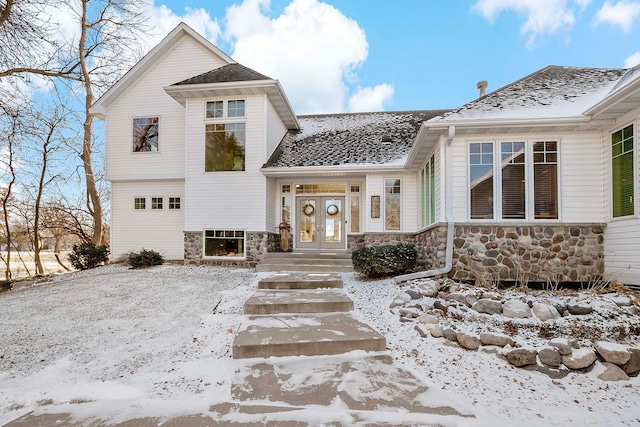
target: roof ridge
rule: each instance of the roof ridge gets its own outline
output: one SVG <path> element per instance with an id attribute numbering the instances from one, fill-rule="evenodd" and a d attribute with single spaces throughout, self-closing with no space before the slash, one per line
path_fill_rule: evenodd
<path id="1" fill-rule="evenodd" d="M 422 113 L 443 112 L 452 111 L 449 109 L 426 109 L 424 110 L 404 110 L 382 111 L 360 112 L 352 112 L 330 113 L 309 114 L 297 115 L 298 118 L 330 117 L 333 117 L 349 115 L 352 116 L 369 114 L 373 115 L 390 114 L 401 114 Z"/>

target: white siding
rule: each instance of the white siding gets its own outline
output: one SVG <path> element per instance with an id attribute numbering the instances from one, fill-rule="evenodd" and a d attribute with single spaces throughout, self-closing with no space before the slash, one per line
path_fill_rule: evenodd
<path id="1" fill-rule="evenodd" d="M 186 231 L 199 231 L 205 229 L 227 229 L 251 231 L 265 231 L 266 219 L 265 197 L 266 193 L 266 179 L 259 170 L 264 162 L 265 132 L 264 128 L 265 108 L 265 95 L 245 96 L 246 128 L 245 171 L 204 172 L 205 142 L 205 125 L 204 116 L 206 99 L 197 99 L 187 100 L 187 128 L 186 175 L 188 204 L 186 214 Z"/>
<path id="2" fill-rule="evenodd" d="M 111 204 L 111 258 L 116 259 L 124 253 L 144 248 L 158 251 L 167 259 L 183 259 L 184 247 L 183 243 L 184 207 L 184 183 L 181 179 L 171 181 L 117 182 L 112 183 Z M 168 197 L 181 197 L 182 210 L 168 210 Z M 134 197 L 146 197 L 146 210 L 134 210 Z M 151 197 L 163 197 L 163 210 L 151 210 Z"/>
<path id="3" fill-rule="evenodd" d="M 379 175 L 367 175 L 365 184 L 366 190 L 366 196 L 363 201 L 362 206 L 365 215 L 364 228 L 362 232 L 384 232 L 384 177 Z M 371 218 L 371 196 L 380 196 L 380 218 Z"/>
<path id="4" fill-rule="evenodd" d="M 384 207 L 385 194 L 384 181 L 388 178 L 401 179 L 401 230 L 389 230 L 388 233 L 403 232 L 413 232 L 417 231 L 418 225 L 418 212 L 415 207 L 418 202 L 418 175 L 414 174 L 398 174 L 376 175 L 369 174 L 366 178 L 366 197 L 363 197 L 361 207 L 365 215 L 365 219 L 364 224 L 366 228 L 361 232 L 387 232 L 384 228 L 385 221 L 384 217 L 385 213 L 385 205 Z M 371 218 L 371 196 L 380 195 L 380 218 Z"/>
<path id="5" fill-rule="evenodd" d="M 106 170 L 107 180 L 164 179 L 184 178 L 184 123 L 185 117 L 184 107 L 164 92 L 163 87 L 224 65 L 220 59 L 189 36 L 185 36 L 118 99 L 107 111 L 108 119 L 106 126 L 108 138 L 106 145 Z M 132 121 L 133 117 L 159 117 L 159 152 L 133 153 L 132 148 Z"/>
<path id="6" fill-rule="evenodd" d="M 455 138 L 447 149 L 447 155 L 451 157 L 452 170 L 450 175 L 452 182 L 447 184 L 447 190 L 452 189 L 452 211 L 454 222 L 464 222 L 468 220 L 468 196 L 467 159 L 466 140 L 459 138 Z"/>
<path id="7" fill-rule="evenodd" d="M 286 127 L 282 121 L 271 103 L 266 98 L 265 100 L 267 105 L 266 128 L 267 131 L 266 136 L 266 144 L 265 163 L 277 147 L 287 131 Z"/>
<path id="8" fill-rule="evenodd" d="M 417 194 L 419 190 L 418 179 L 418 174 L 400 175 L 402 184 L 401 191 L 402 202 L 401 213 L 402 218 L 401 223 L 401 231 L 406 232 L 416 232 L 420 227 L 420 222 L 418 213 L 415 208 L 418 203 Z"/>
<path id="9" fill-rule="evenodd" d="M 605 175 L 606 167 L 603 163 L 603 156 L 600 132 L 594 133 L 570 134 L 562 137 L 560 143 L 560 151 L 561 157 L 560 172 L 561 217 L 563 222 L 602 222 L 606 220 L 604 195 L 605 191 Z"/>
<path id="10" fill-rule="evenodd" d="M 276 232 L 278 213 L 281 207 L 281 203 L 278 197 L 279 192 L 278 189 L 278 185 L 275 178 L 266 178 L 266 198 L 265 202 L 266 206 L 266 231 Z"/>

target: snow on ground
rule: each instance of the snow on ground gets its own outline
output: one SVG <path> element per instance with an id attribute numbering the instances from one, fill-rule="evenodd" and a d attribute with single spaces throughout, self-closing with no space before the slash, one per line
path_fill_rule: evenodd
<path id="1" fill-rule="evenodd" d="M 398 313 L 389 309 L 389 303 L 402 291 L 391 280 L 371 281 L 358 281 L 351 275 L 345 275 L 345 289 L 353 300 L 360 318 L 381 332 L 387 338 L 387 346 L 393 357 L 408 368 L 424 376 L 475 413 L 479 422 L 494 426 L 532 425 L 537 426 L 563 426 L 570 425 L 593 426 L 636 426 L 640 424 L 640 377 L 633 378 L 629 381 L 604 382 L 596 378 L 598 371 L 594 369 L 591 373 L 571 373 L 563 379 L 552 379 L 546 375 L 514 367 L 494 354 L 481 351 L 471 351 L 465 350 L 443 338 L 420 338 L 414 328 L 416 323 L 400 323 Z M 487 330 L 503 332 L 495 329 L 496 318 L 507 320 L 501 316 L 478 314 L 465 322 L 461 329 L 476 332 Z M 539 326 L 530 330 L 521 327 L 518 339 L 532 346 L 539 345 L 542 341 L 538 336 Z M 561 330 L 569 324 L 563 319 L 557 322 Z M 603 319 L 591 322 L 605 327 L 607 322 Z M 521 324 L 531 323 L 531 320 L 521 320 Z"/>
<path id="2" fill-rule="evenodd" d="M 81 417 L 97 413 L 104 414 L 113 422 L 144 416 L 175 416 L 208 412 L 212 402 L 230 401 L 231 377 L 242 366 L 231 358 L 231 343 L 242 319 L 242 304 L 257 289 L 257 281 L 266 274 L 241 269 L 195 266 L 166 265 L 144 270 L 131 270 L 119 265 L 110 265 L 91 271 L 69 273 L 54 277 L 48 282 L 0 294 L 0 308 L 3 326 L 0 330 L 0 425 L 36 409 L 47 408 Z M 420 338 L 411 323 L 403 323 L 387 307 L 400 290 L 391 280 L 361 281 L 345 273 L 345 289 L 355 302 L 356 315 L 386 336 L 389 353 L 401 365 L 443 392 L 443 397 L 472 410 L 478 419 L 465 419 L 463 425 L 520 426 L 535 425 L 638 425 L 640 421 L 640 379 L 606 383 L 597 379 L 594 372 L 583 374 L 572 373 L 562 379 L 554 380 L 542 374 L 514 368 L 495 355 L 479 351 L 467 351 L 447 343 L 444 339 Z M 487 326 L 479 316 L 467 326 L 473 329 Z"/>

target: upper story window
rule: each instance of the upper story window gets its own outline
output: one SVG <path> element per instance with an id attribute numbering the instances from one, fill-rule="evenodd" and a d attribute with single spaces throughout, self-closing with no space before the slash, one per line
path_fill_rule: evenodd
<path id="1" fill-rule="evenodd" d="M 216 123 L 216 124 L 205 124 L 205 172 L 230 171 L 245 171 L 245 140 L 246 128 L 245 123 Z"/>
<path id="2" fill-rule="evenodd" d="M 471 219 L 490 219 L 497 218 L 509 220 L 518 219 L 559 219 L 558 178 L 558 141 L 509 141 L 495 144 L 491 142 L 469 143 L 469 198 Z M 496 146 L 499 150 L 499 161 L 496 161 L 494 154 Z M 494 191 L 498 196 L 494 198 Z"/>
<path id="3" fill-rule="evenodd" d="M 168 200 L 168 209 L 173 210 L 177 210 L 181 209 L 181 198 L 179 197 L 169 197 Z"/>
<path id="4" fill-rule="evenodd" d="M 163 209 L 163 198 L 161 197 L 152 197 L 151 200 L 151 209 L 154 210 L 159 210 Z"/>
<path id="5" fill-rule="evenodd" d="M 232 118 L 245 117 L 245 100 L 229 100 L 227 101 L 210 101 L 206 103 L 206 119 L 226 118 L 227 117 Z"/>
<path id="6" fill-rule="evenodd" d="M 635 209 L 634 160 L 634 133 L 633 124 L 611 134 L 612 158 L 612 213 L 614 218 L 634 215 Z"/>
<path id="7" fill-rule="evenodd" d="M 146 208 L 146 198 L 144 197 L 135 197 L 134 200 L 134 209 L 139 210 L 145 210 Z"/>
<path id="8" fill-rule="evenodd" d="M 159 121 L 159 117 L 147 117 L 145 118 L 133 118 L 133 152 L 158 152 Z"/>

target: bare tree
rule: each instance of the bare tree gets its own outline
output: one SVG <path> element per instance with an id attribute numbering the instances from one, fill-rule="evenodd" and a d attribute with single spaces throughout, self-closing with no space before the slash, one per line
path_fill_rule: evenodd
<path id="1" fill-rule="evenodd" d="M 11 249 L 12 243 L 10 217 L 9 207 L 13 197 L 13 187 L 16 182 L 16 147 L 20 131 L 20 111 L 7 108 L 0 105 L 0 121 L 2 121 L 0 128 L 0 141 L 4 141 L 4 145 L 0 147 L 3 152 L 0 158 L 0 170 L 4 170 L 4 174 L 5 183 L 0 192 L 0 203 L 2 206 L 2 218 L 4 225 L 4 233 L 6 247 L 5 270 L 5 279 L 9 281 L 12 277 L 11 268 Z"/>

